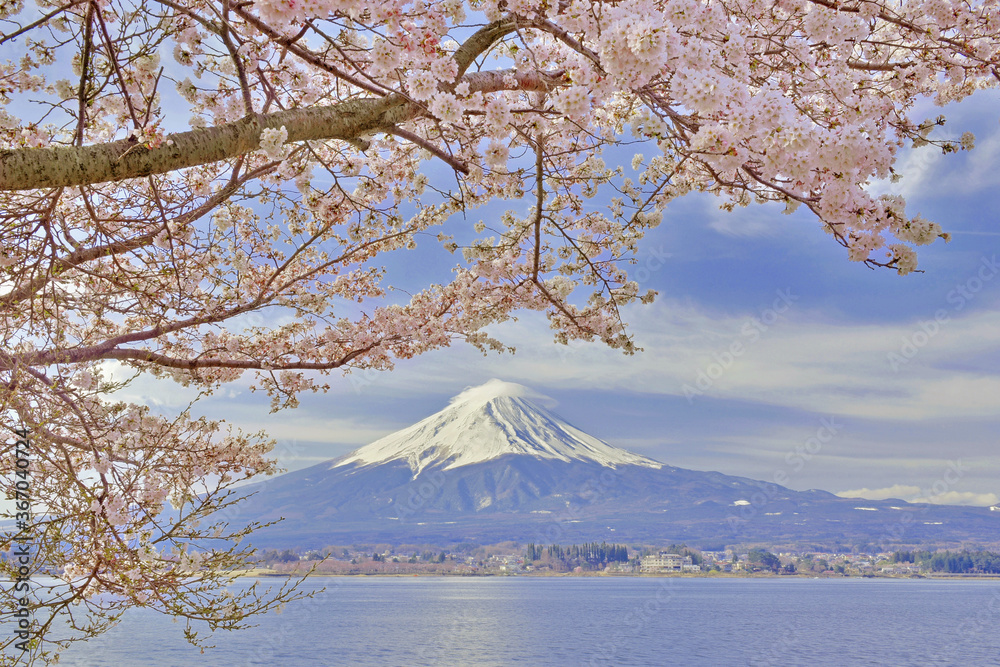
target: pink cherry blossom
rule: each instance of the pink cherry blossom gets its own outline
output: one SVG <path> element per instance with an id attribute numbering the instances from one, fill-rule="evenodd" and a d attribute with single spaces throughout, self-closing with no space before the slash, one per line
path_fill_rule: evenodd
<path id="1" fill-rule="evenodd" d="M 167 417 L 110 395 L 140 372 L 210 393 L 238 380 L 269 396 L 274 410 L 295 406 L 301 393 L 326 391 L 329 373 L 392 369 L 394 362 L 464 341 L 486 352 L 505 349 L 486 330 L 526 309 L 546 313 L 557 341 L 599 340 L 628 354 L 637 350 L 620 313 L 628 304 L 653 300 L 628 276 L 628 261 L 675 198 L 710 191 L 726 209 L 769 201 L 811 212 L 848 259 L 905 273 L 919 271 L 916 248 L 949 236 L 938 224 L 909 211 L 901 197 L 872 195 L 872 182 L 891 178 L 901 148 L 950 152 L 974 149 L 975 137 L 943 138 L 940 120 L 910 117 L 922 97 L 944 105 L 998 84 L 1000 4 L 939 0 L 833 2 L 809 0 L 699 2 L 695 0 L 506 0 L 258 0 L 252 3 L 155 2 L 138 13 L 104 0 L 38 8 L 14 1 L 3 4 L 0 18 L 25 26 L 25 35 L 5 28 L 0 119 L 0 404 L 31 430 L 41 453 L 32 471 L 38 504 L 53 521 L 38 563 L 68 581 L 39 607 L 57 615 L 72 601 L 87 605 L 94 635 L 123 607 L 141 605 L 204 620 L 212 627 L 240 627 L 250 611 L 265 611 L 296 595 L 287 591 L 258 602 L 225 598 L 227 575 L 251 558 L 224 495 L 228 485 L 275 471 L 267 435 L 243 433 L 184 411 Z M 436 237 L 456 258 L 450 280 L 402 295 L 383 284 L 390 254 Z M 632 178 L 600 157 L 605 148 L 637 138 L 643 142 Z M 475 208 L 507 199 L 510 209 L 480 224 Z M 232 538 L 229 550 L 203 551 L 195 546 L 208 535 Z M 158 519 L 168 504 L 185 512 L 167 526 Z M 457 225 L 470 225 L 474 239 L 458 248 Z M 196 585 L 186 578 L 194 569 L 206 574 Z M 44 637 L 37 651 L 56 648 Z"/>

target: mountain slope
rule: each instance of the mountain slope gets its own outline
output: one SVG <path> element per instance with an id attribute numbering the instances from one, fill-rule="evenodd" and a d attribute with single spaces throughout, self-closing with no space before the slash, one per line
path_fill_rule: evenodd
<path id="1" fill-rule="evenodd" d="M 663 464 L 612 446 L 573 427 L 532 400 L 533 392 L 521 385 L 494 379 L 481 386 L 468 389 L 455 397 L 447 408 L 407 428 L 387 436 L 348 455 L 333 466 L 374 465 L 399 460 L 405 461 L 416 476 L 428 468 L 451 469 L 495 459 L 510 454 L 565 461 L 588 461 L 614 468 L 620 465 L 636 465 L 658 469 Z"/>
<path id="2" fill-rule="evenodd" d="M 495 380 L 457 395 L 443 411 L 337 459 L 243 488 L 254 495 L 240 504 L 232 520 L 284 521 L 257 534 L 256 545 L 317 547 L 361 541 L 394 542 L 526 541 L 547 542 L 602 539 L 728 543 L 748 541 L 792 542 L 913 543 L 930 541 L 996 541 L 1000 530 L 1000 513 L 977 508 L 912 505 L 897 500 L 879 501 L 844 499 L 819 490 L 800 492 L 752 479 L 673 467 L 610 445 L 571 426 L 538 403 L 543 399 L 522 386 Z"/>

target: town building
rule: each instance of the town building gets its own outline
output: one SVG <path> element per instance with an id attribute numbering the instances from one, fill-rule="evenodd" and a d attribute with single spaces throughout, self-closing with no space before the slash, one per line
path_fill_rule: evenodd
<path id="1" fill-rule="evenodd" d="M 641 570 L 644 572 L 685 571 L 685 568 L 697 568 L 699 572 L 701 567 L 693 565 L 692 557 L 662 551 L 655 555 L 646 556 L 641 558 Z"/>

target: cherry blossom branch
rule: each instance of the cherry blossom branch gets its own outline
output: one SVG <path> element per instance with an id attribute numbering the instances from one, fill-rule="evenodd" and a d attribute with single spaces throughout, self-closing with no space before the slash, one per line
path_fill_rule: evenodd
<path id="1" fill-rule="evenodd" d="M 89 75 L 91 57 L 93 49 L 92 41 L 93 17 L 96 7 L 92 1 L 87 4 L 87 10 L 84 20 L 84 29 L 83 48 L 81 60 L 81 70 L 78 94 L 78 110 L 77 129 L 75 137 L 75 145 L 80 146 L 83 142 L 84 130 L 86 126 L 87 100 L 87 86 Z"/>
<path id="2" fill-rule="evenodd" d="M 381 85 L 363 80 L 351 75 L 323 59 L 318 55 L 299 44 L 297 39 L 289 37 L 265 23 L 246 10 L 243 4 L 238 4 L 232 7 L 233 13 L 239 16 L 274 42 L 282 46 L 295 55 L 316 68 L 329 73 L 358 88 L 379 96 L 385 96 L 393 91 Z M 156 0 L 165 4 L 174 5 L 168 0 Z"/>
<path id="3" fill-rule="evenodd" d="M 46 23 L 53 18 L 76 6 L 91 0 L 73 0 L 73 1 L 59 7 L 49 12 L 33 22 L 11 33 L 4 34 L 0 35 L 0 45 L 13 40 L 22 35 Z"/>
<path id="4" fill-rule="evenodd" d="M 876 14 L 881 19 L 887 22 L 895 25 L 917 35 L 925 35 L 926 31 L 911 23 L 880 9 Z M 860 9 L 856 7 L 849 7 L 842 4 L 836 0 L 808 0 L 814 4 L 819 5 L 837 12 L 860 14 Z M 938 35 L 940 36 L 936 38 L 954 48 L 964 55 L 971 57 L 966 46 L 962 43 L 956 40 Z"/>
<path id="5" fill-rule="evenodd" d="M 599 55 L 575 38 L 566 30 L 558 26 L 548 19 L 535 19 L 524 21 L 521 25 L 528 27 L 532 27 L 540 29 L 550 34 L 576 52 L 588 58 L 598 69 L 603 75 L 606 75 Z"/>
<path id="6" fill-rule="evenodd" d="M 50 270 L 43 275 L 37 277 L 29 282 L 17 285 L 8 292 L 0 296 L 0 307 L 13 305 L 35 294 L 51 281 L 54 274 L 76 268 L 96 259 L 124 254 L 152 244 L 157 235 L 165 228 L 161 224 L 145 234 L 126 240 L 103 245 L 87 247 L 76 250 L 64 257 L 52 260 Z M 277 165 L 272 163 L 260 167 L 233 179 L 211 197 L 194 209 L 176 218 L 177 222 L 182 225 L 198 219 L 205 215 L 227 200 L 246 183 L 261 177 L 273 171 Z"/>
<path id="7" fill-rule="evenodd" d="M 113 44 L 100 8 L 99 7 L 94 10 L 101 30 L 101 35 L 108 53 L 108 58 L 113 66 L 122 96 L 125 101 L 136 130 L 139 130 L 143 125 L 139 118 L 126 85 L 126 81 L 117 58 Z"/>
<path id="8" fill-rule="evenodd" d="M 250 86 L 243 63 L 238 52 L 237 47 L 233 44 L 229 22 L 230 4 L 229 0 L 223 0 L 220 27 L 218 34 L 228 50 L 238 78 L 244 106 L 244 113 L 249 114 L 255 113 Z"/>
<path id="9" fill-rule="evenodd" d="M 456 51 L 453 57 L 459 67 L 456 82 L 463 77 L 468 69 L 479 56 L 486 53 L 495 43 L 506 35 L 516 30 L 517 21 L 514 17 L 506 16 L 479 29 L 462 44 Z"/>
<path id="10" fill-rule="evenodd" d="M 535 137 L 535 161 L 536 183 L 535 210 L 533 225 L 534 239 L 532 265 L 532 281 L 537 284 L 539 279 L 541 243 L 541 224 L 543 216 L 545 198 L 543 162 L 544 153 L 543 148 L 543 139 L 540 133 Z"/>
<path id="11" fill-rule="evenodd" d="M 275 360 L 270 361 L 221 359 L 208 357 L 180 358 L 144 350 L 118 348 L 102 353 L 98 358 L 125 361 L 138 361 L 166 368 L 189 370 L 212 368 L 225 368 L 255 370 L 303 370 L 324 371 L 338 369 L 360 356 L 390 341 L 382 340 L 352 351 L 335 360 L 327 362 L 311 362 L 299 361 L 283 362 Z"/>
<path id="12" fill-rule="evenodd" d="M 398 124 L 426 114 L 422 106 L 396 94 L 383 98 L 352 99 L 330 106 L 289 109 L 266 115 L 248 116 L 238 121 L 213 127 L 171 134 L 161 147 L 142 147 L 132 138 L 92 146 L 31 148 L 0 152 L 0 191 L 74 186 L 132 179 L 218 162 L 259 150 L 262 130 L 287 128 L 287 142 L 338 140 L 350 141 L 366 134 L 390 131 Z M 508 78 L 514 79 L 514 88 L 528 91 L 549 89 L 561 83 L 561 73 L 499 71 L 468 74 L 464 77 L 473 93 L 510 89 Z"/>
<path id="13" fill-rule="evenodd" d="M 399 127 L 391 127 L 389 132 L 426 150 L 450 166 L 454 170 L 462 173 L 468 175 L 470 170 L 467 164 L 458 160 L 453 156 L 444 151 L 418 135 L 414 133 Z"/>
<path id="14" fill-rule="evenodd" d="M 390 131 L 395 125 L 425 114 L 423 107 L 395 94 L 384 98 L 350 99 L 335 105 L 284 110 L 267 115 L 248 116 L 239 121 L 214 127 L 171 134 L 160 148 L 139 146 L 133 138 L 93 146 L 32 148 L 0 152 L 0 190 L 24 190 L 51 187 L 73 186 L 131 179 L 220 161 L 249 153 L 259 148 L 262 130 L 287 128 L 287 142 L 336 139 L 351 141 L 365 134 Z M 498 71 L 473 73 L 464 77 L 474 93 L 508 89 L 511 77 L 517 90 L 547 90 L 560 83 L 562 73 Z"/>

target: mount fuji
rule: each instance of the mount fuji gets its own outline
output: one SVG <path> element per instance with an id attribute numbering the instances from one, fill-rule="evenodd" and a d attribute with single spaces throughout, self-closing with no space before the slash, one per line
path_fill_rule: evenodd
<path id="1" fill-rule="evenodd" d="M 537 403 L 537 399 L 547 400 L 524 386 L 494 379 L 481 386 L 468 389 L 452 399 L 447 408 L 415 424 L 372 443 L 336 461 L 334 468 L 352 465 L 368 466 L 405 460 L 416 477 L 426 470 L 450 470 L 495 460 L 508 455 L 527 456 L 542 460 L 591 463 L 611 468 L 633 465 L 660 470 L 664 464 L 612 446 L 573 427 Z"/>
<path id="2" fill-rule="evenodd" d="M 908 504 L 900 500 L 874 501 L 842 498 L 821 490 L 798 491 L 751 479 L 674 467 L 611 445 L 570 425 L 544 406 L 549 400 L 522 385 L 495 380 L 461 392 L 441 411 L 337 459 L 237 489 L 248 494 L 226 518 L 230 520 L 283 521 L 254 533 L 255 545 L 310 548 L 359 542 L 492 542 L 511 540 L 545 543 L 604 539 L 713 544 L 749 542 L 874 543 L 894 544 L 996 540 L 1000 518 L 986 508 Z"/>

